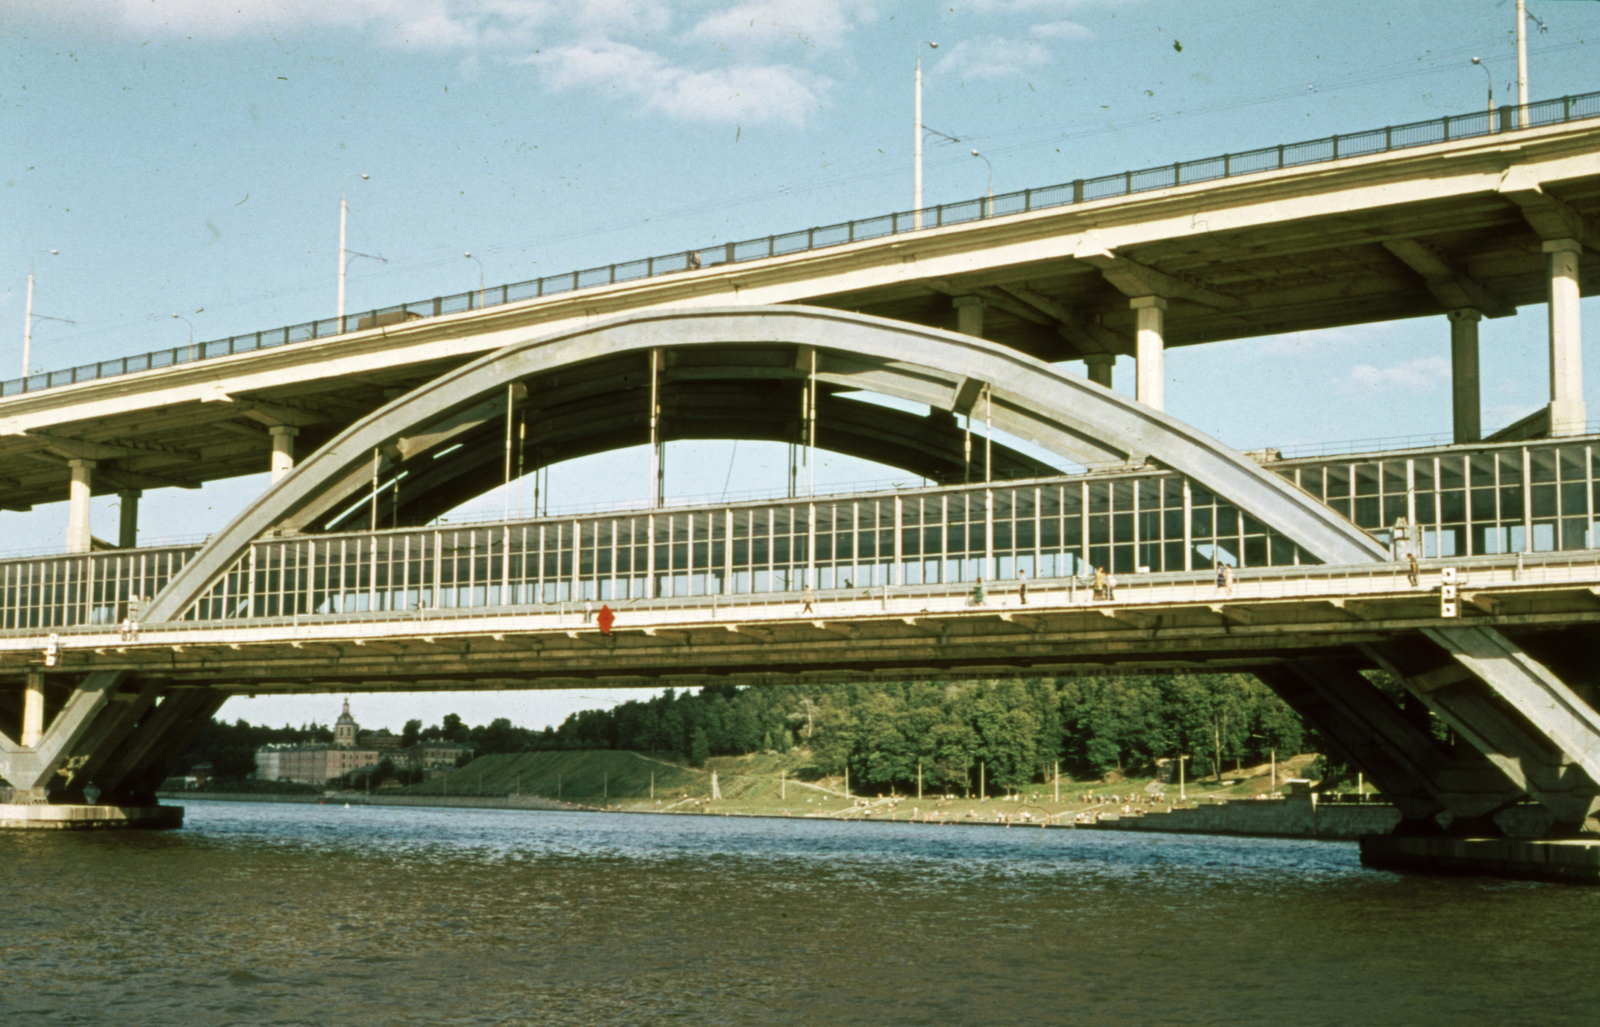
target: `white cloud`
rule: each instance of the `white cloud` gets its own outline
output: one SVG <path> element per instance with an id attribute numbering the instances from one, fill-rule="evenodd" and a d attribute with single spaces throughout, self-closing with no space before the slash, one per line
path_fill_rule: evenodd
<path id="1" fill-rule="evenodd" d="M 1048 49 L 1039 41 L 992 36 L 981 36 L 964 40 L 954 45 L 949 53 L 936 67 L 937 71 L 965 78 L 998 78 L 1020 73 L 1046 63 L 1049 57 Z"/>
<path id="2" fill-rule="evenodd" d="M 646 107 L 685 121 L 723 121 L 750 124 L 773 120 L 799 125 L 820 105 L 830 82 L 801 69 L 783 65 L 742 65 L 724 69 L 696 70 L 680 67 L 662 55 L 623 43 L 608 41 L 597 44 L 578 44 L 547 50 L 529 60 L 541 69 L 547 83 L 558 90 L 609 90 L 635 99 Z"/>
<path id="3" fill-rule="evenodd" d="M 1435 356 L 1420 358 L 1381 368 L 1370 364 L 1359 364 L 1351 368 L 1347 376 L 1335 382 L 1340 391 L 1346 393 L 1399 392 L 1417 393 L 1433 391 L 1437 385 L 1449 381 L 1451 373 L 1450 361 Z"/>
<path id="4" fill-rule="evenodd" d="M 1064 20 L 1033 25 L 1028 30 L 1030 35 L 1042 39 L 1076 40 L 1093 38 L 1094 33 L 1084 25 L 1071 21 Z"/>
<path id="5" fill-rule="evenodd" d="M 820 50 L 836 49 L 844 44 L 853 28 L 874 18 L 872 7 L 861 0 L 752 0 L 704 17 L 688 31 L 688 36 L 743 52 L 762 50 L 795 43 Z"/>

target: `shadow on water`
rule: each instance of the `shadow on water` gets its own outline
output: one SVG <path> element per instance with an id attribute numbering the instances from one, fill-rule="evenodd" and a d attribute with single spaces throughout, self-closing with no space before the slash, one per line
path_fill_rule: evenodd
<path id="1" fill-rule="evenodd" d="M 634 1024 L 676 1021 L 711 1024 L 1333 1024 L 1592 1023 L 1600 988 L 1587 968 L 1600 918 L 1600 891 L 1559 886 L 1395 875 L 1362 869 L 1353 844 L 1050 830 L 506 811 L 206 803 L 190 805 L 188 829 L 169 833 L 0 835 L 8 886 L 0 894 L 6 924 L 0 1021 L 48 1024 Z"/>

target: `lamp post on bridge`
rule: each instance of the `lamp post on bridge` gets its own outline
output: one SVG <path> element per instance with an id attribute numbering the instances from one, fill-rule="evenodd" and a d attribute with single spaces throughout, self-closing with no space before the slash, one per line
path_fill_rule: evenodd
<path id="1" fill-rule="evenodd" d="M 478 264 L 480 275 L 480 286 L 478 300 L 478 306 L 481 310 L 484 304 L 485 284 L 485 278 L 484 267 L 481 260 L 470 251 L 466 251 L 463 255 L 466 259 L 472 260 Z"/>
<path id="2" fill-rule="evenodd" d="M 22 355 L 22 376 L 24 380 L 28 378 L 31 368 L 31 342 L 34 320 L 48 320 L 71 324 L 76 322 L 66 319 L 33 314 L 33 298 L 35 274 L 33 262 L 31 258 L 28 276 L 25 306 L 25 322 Z M 59 255 L 59 250 L 51 249 L 47 251 L 52 256 Z"/>
<path id="3" fill-rule="evenodd" d="M 1485 73 L 1487 81 L 1487 112 L 1489 120 L 1489 132 L 1494 133 L 1496 129 L 1494 116 L 1495 112 L 1492 74 L 1487 67 L 1478 56 L 1474 56 L 1470 59 L 1472 64 L 1481 68 Z"/>
<path id="4" fill-rule="evenodd" d="M 184 322 L 188 328 L 188 348 L 190 351 L 190 356 L 193 357 L 193 351 L 194 327 L 192 323 L 188 318 L 176 313 L 170 315 L 172 319 L 176 319 Z"/>
<path id="5" fill-rule="evenodd" d="M 916 56 L 914 86 L 914 160 L 913 229 L 922 228 L 923 183 L 922 156 L 923 136 L 922 109 L 921 46 L 926 45 L 931 49 L 937 49 L 938 42 L 922 40 L 916 45 Z"/>
<path id="6" fill-rule="evenodd" d="M 358 176 L 362 181 L 370 180 L 370 175 L 366 173 L 350 173 L 345 176 L 341 188 L 340 213 L 339 262 L 337 284 L 337 317 L 338 331 L 342 333 L 346 330 L 345 319 L 345 312 L 347 257 L 347 196 L 348 178 Z"/>
<path id="7" fill-rule="evenodd" d="M 975 148 L 970 151 L 972 157 L 982 160 L 986 164 L 988 171 L 987 201 L 985 205 L 984 218 L 993 216 L 993 184 L 994 170 L 991 162 Z"/>

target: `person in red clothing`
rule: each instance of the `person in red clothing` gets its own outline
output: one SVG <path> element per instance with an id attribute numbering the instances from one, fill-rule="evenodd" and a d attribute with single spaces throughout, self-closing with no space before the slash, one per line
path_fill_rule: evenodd
<path id="1" fill-rule="evenodd" d="M 597 616 L 597 621 L 600 633 L 607 636 L 611 636 L 612 632 L 612 627 L 615 621 L 615 614 L 606 604 L 602 604 Z"/>

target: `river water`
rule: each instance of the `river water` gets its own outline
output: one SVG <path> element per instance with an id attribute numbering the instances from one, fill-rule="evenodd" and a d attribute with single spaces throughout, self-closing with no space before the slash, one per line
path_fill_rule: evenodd
<path id="1" fill-rule="evenodd" d="M 1595 1024 L 1600 1021 L 1600 888 L 1399 875 L 1362 869 L 1354 844 L 1049 830 L 565 813 L 192 802 L 177 833 L 0 833 L 0 1024 L 156 1025 L 897 1024 L 1266 1024 Z"/>

